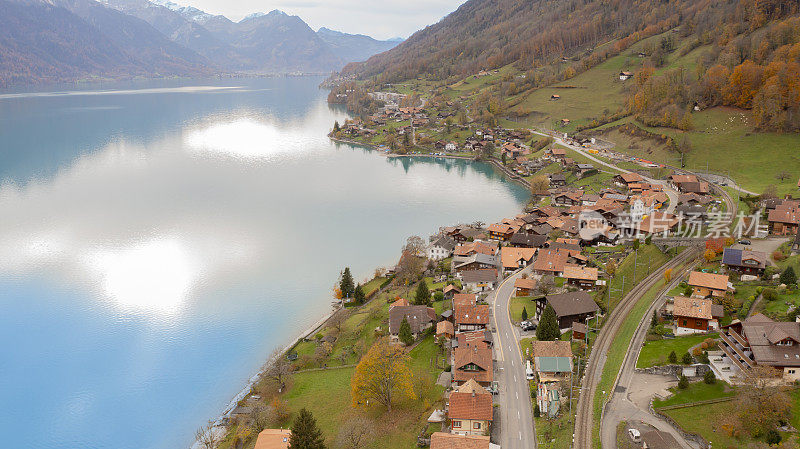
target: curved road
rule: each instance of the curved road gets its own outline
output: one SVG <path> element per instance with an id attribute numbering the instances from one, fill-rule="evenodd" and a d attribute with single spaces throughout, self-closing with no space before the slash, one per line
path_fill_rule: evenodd
<path id="1" fill-rule="evenodd" d="M 501 448 L 506 449 L 528 449 L 537 447 L 536 436 L 532 412 L 532 404 L 517 332 L 511 322 L 509 305 L 510 299 L 515 292 L 514 283 L 524 273 L 530 273 L 531 266 L 515 273 L 504 280 L 494 292 L 493 307 L 493 316 L 495 332 L 494 346 L 496 359 L 496 378 L 501 389 L 499 401 L 503 405 L 501 419 Z"/>

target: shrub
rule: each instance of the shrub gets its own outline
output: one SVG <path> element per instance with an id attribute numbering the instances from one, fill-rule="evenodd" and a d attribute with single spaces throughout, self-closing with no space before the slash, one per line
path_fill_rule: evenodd
<path id="1" fill-rule="evenodd" d="M 716 382 L 716 378 L 714 374 L 714 373 L 710 370 L 704 374 L 703 382 L 710 385 L 715 383 Z"/>
<path id="2" fill-rule="evenodd" d="M 690 353 L 686 352 L 682 357 L 682 363 L 686 365 L 691 364 L 693 361 L 693 359 Z"/>
<path id="3" fill-rule="evenodd" d="M 685 296 L 690 297 L 693 293 L 693 289 L 692 287 L 687 285 L 684 289 L 683 294 Z"/>
<path id="4" fill-rule="evenodd" d="M 788 266 L 780 275 L 780 280 L 782 284 L 791 285 L 797 283 L 797 276 L 792 266 Z"/>
<path id="5" fill-rule="evenodd" d="M 438 291 L 434 293 L 434 300 L 437 302 L 444 300 L 444 293 L 440 291 Z"/>
<path id="6" fill-rule="evenodd" d="M 688 388 L 689 384 L 688 378 L 684 375 L 681 375 L 678 384 L 678 388 L 680 389 L 684 389 Z"/>
<path id="7" fill-rule="evenodd" d="M 709 359 L 708 354 L 707 352 L 702 352 L 699 356 L 699 361 L 704 364 L 708 364 L 710 363 Z"/>
<path id="8" fill-rule="evenodd" d="M 770 445 L 776 445 L 780 443 L 782 439 L 781 435 L 775 430 L 771 429 L 766 432 L 765 439 L 765 441 Z"/>
<path id="9" fill-rule="evenodd" d="M 692 355 L 697 356 L 698 356 L 703 353 L 704 347 L 703 349 L 702 345 L 695 347 L 692 351 Z M 705 344 L 704 342 L 703 345 Z"/>
<path id="10" fill-rule="evenodd" d="M 539 403 L 537 403 L 534 408 L 534 417 L 538 418 L 539 416 L 540 418 L 540 410 L 538 404 Z"/>
<path id="11" fill-rule="evenodd" d="M 763 290 L 762 295 L 765 301 L 773 301 L 777 299 L 778 299 L 778 292 L 773 288 L 767 288 Z"/>
<path id="12" fill-rule="evenodd" d="M 674 350 L 669 354 L 668 359 L 668 361 L 673 364 L 677 362 L 677 356 Z"/>

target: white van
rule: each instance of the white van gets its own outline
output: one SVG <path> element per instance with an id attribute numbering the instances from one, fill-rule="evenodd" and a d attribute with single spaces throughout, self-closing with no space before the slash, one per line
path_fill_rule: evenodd
<path id="1" fill-rule="evenodd" d="M 527 359 L 526 364 L 526 376 L 527 380 L 533 380 L 534 378 L 534 373 L 531 366 L 531 361 Z"/>
<path id="2" fill-rule="evenodd" d="M 641 435 L 638 429 L 628 428 L 628 433 L 632 441 L 637 443 L 641 441 Z"/>

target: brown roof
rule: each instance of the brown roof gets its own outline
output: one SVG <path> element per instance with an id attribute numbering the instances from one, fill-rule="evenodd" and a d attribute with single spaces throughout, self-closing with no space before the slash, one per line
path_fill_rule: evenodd
<path id="1" fill-rule="evenodd" d="M 464 283 L 497 282 L 497 270 L 493 268 L 485 268 L 483 269 L 477 269 L 464 271 L 461 273 L 462 279 Z"/>
<path id="2" fill-rule="evenodd" d="M 496 254 L 497 247 L 484 242 L 478 241 L 471 242 L 459 245 L 455 248 L 454 255 L 459 256 L 464 256 L 473 254 L 478 253 L 492 256 Z"/>
<path id="3" fill-rule="evenodd" d="M 755 363 L 771 366 L 800 366 L 800 323 L 794 322 L 776 322 L 759 313 L 747 319 L 742 324 L 742 333 L 749 343 Z M 797 342 L 791 346 L 785 345 L 778 346 L 777 343 L 788 338 Z"/>
<path id="4" fill-rule="evenodd" d="M 390 309 L 389 316 L 389 330 L 392 335 L 398 334 L 403 318 L 406 318 L 410 325 L 412 333 L 418 333 L 425 329 L 427 325 L 436 321 L 437 316 L 435 310 L 429 307 L 418 305 L 412 306 L 395 306 Z"/>
<path id="5" fill-rule="evenodd" d="M 451 291 L 455 291 L 456 293 L 460 293 L 461 291 L 462 290 L 452 284 L 448 284 L 443 290 L 443 293 L 448 293 Z"/>
<path id="6" fill-rule="evenodd" d="M 536 253 L 536 248 L 531 248 L 502 247 L 501 252 L 501 260 L 503 268 L 519 268 L 519 260 L 524 259 L 528 263 L 533 259 Z"/>
<path id="7" fill-rule="evenodd" d="M 458 347 L 454 349 L 454 370 L 453 379 L 458 382 L 462 382 L 471 379 L 484 383 L 493 381 L 493 373 L 492 350 L 485 342 L 475 342 L 467 347 Z M 473 367 L 477 369 L 466 369 Z"/>
<path id="8" fill-rule="evenodd" d="M 643 178 L 639 175 L 635 173 L 625 173 L 618 176 L 626 183 L 633 183 L 642 182 Z"/>
<path id="9" fill-rule="evenodd" d="M 777 208 L 770 211 L 768 217 L 768 222 L 774 222 L 792 224 L 796 224 L 800 223 L 800 211 L 796 209 L 792 208 Z"/>
<path id="10" fill-rule="evenodd" d="M 723 275 L 693 271 L 690 274 L 688 282 L 689 286 L 694 286 L 707 288 L 715 290 L 719 290 L 726 291 L 727 289 L 729 277 L 727 275 Z"/>
<path id="11" fill-rule="evenodd" d="M 490 439 L 488 436 L 460 435 L 440 432 L 432 433 L 430 449 L 488 449 L 490 446 Z"/>
<path id="12" fill-rule="evenodd" d="M 567 265 L 564 269 L 564 278 L 569 279 L 573 279 L 591 281 L 596 281 L 598 278 L 598 268 L 575 266 L 577 265 Z"/>
<path id="13" fill-rule="evenodd" d="M 556 250 L 547 248 L 549 249 L 540 249 L 539 254 L 534 263 L 533 268 L 536 271 L 540 271 L 559 272 L 563 271 L 569 255 L 567 251 Z"/>
<path id="14" fill-rule="evenodd" d="M 705 319 L 710 320 L 718 317 L 721 315 L 714 315 L 717 311 L 714 306 L 713 301 L 709 300 L 676 296 L 674 299 L 674 303 L 673 314 L 676 316 L 692 318 Z"/>
<path id="15" fill-rule="evenodd" d="M 573 356 L 570 342 L 564 341 L 539 341 L 537 340 L 532 342 L 532 357 L 571 357 Z"/>
<path id="16" fill-rule="evenodd" d="M 553 308 L 556 314 L 559 318 L 568 316 L 579 315 L 589 313 L 595 313 L 600 309 L 592 297 L 587 292 L 578 291 L 546 296 L 546 300 Z"/>
<path id="17" fill-rule="evenodd" d="M 679 184 L 687 182 L 698 182 L 698 180 L 697 176 L 693 175 L 674 175 L 674 174 L 670 176 L 670 178 L 674 183 Z"/>
<path id="18" fill-rule="evenodd" d="M 453 419 L 478 420 L 492 421 L 493 417 L 493 403 L 492 396 L 486 389 L 482 387 L 473 379 L 469 379 L 465 384 L 458 388 L 456 392 L 451 393 L 449 400 L 448 418 Z"/>
<path id="19" fill-rule="evenodd" d="M 455 322 L 458 324 L 481 324 L 485 325 L 488 324 L 491 312 L 491 307 L 488 305 L 460 304 L 454 307 L 454 312 Z"/>
<path id="20" fill-rule="evenodd" d="M 530 290 L 535 288 L 537 284 L 536 279 L 532 278 L 519 278 L 515 280 L 514 288 L 519 288 L 526 289 Z"/>
<path id="21" fill-rule="evenodd" d="M 448 321 L 441 321 L 437 323 L 436 330 L 436 335 L 440 335 L 444 334 L 449 335 L 454 335 L 454 326 L 452 322 Z"/>
<path id="22" fill-rule="evenodd" d="M 289 439 L 291 435 L 291 429 L 265 429 L 259 433 L 255 444 L 254 449 L 288 449 L 289 445 Z"/>
<path id="23" fill-rule="evenodd" d="M 496 223 L 490 225 L 487 230 L 490 232 L 493 232 L 502 234 L 506 234 L 514 232 L 513 226 L 503 223 Z"/>
<path id="24" fill-rule="evenodd" d="M 408 300 L 404 298 L 399 298 L 390 305 L 390 308 L 398 306 L 409 306 L 410 304 Z"/>
<path id="25" fill-rule="evenodd" d="M 461 305 L 476 304 L 477 298 L 475 294 L 462 293 L 454 294 L 453 303 L 454 307 Z"/>

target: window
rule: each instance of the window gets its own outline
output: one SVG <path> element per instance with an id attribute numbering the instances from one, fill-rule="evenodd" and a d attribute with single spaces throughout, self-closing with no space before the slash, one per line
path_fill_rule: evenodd
<path id="1" fill-rule="evenodd" d="M 688 320 L 684 319 L 683 321 L 683 325 L 684 327 L 688 325 Z"/>
<path id="2" fill-rule="evenodd" d="M 795 369 L 791 369 L 787 370 L 787 373 L 790 374 L 795 374 Z"/>
<path id="3" fill-rule="evenodd" d="M 696 320 L 696 325 L 697 327 L 701 327 L 703 323 L 702 322 L 701 320 Z"/>
<path id="4" fill-rule="evenodd" d="M 461 421 L 455 421 L 455 419 L 452 423 L 453 428 L 460 428 L 461 426 Z"/>
<path id="5" fill-rule="evenodd" d="M 478 430 L 482 429 L 481 428 L 481 424 L 480 422 L 477 422 L 473 423 L 473 429 Z"/>

